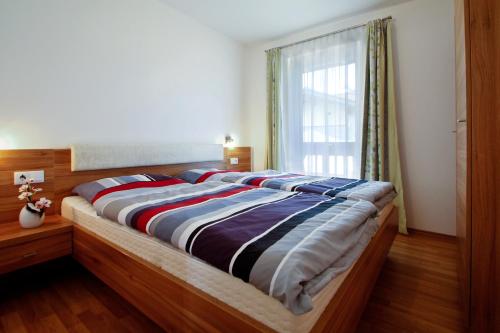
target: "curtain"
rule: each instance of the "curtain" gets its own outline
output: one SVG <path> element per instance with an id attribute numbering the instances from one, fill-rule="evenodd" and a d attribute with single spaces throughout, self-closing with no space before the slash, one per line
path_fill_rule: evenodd
<path id="1" fill-rule="evenodd" d="M 394 185 L 398 195 L 394 201 L 399 210 L 399 231 L 407 234 L 406 223 L 406 215 L 404 203 L 403 183 L 401 173 L 397 127 L 393 65 L 391 20 L 376 20 L 368 23 L 367 28 L 367 52 L 363 128 L 361 174 L 364 179 L 391 181 Z"/>
<path id="2" fill-rule="evenodd" d="M 279 121 L 281 126 L 278 135 L 281 144 L 276 147 L 279 169 L 294 172 L 322 176 L 336 176 L 354 178 L 360 178 L 364 84 L 366 53 L 366 27 L 359 27 L 284 48 L 281 51 L 281 88 Z"/>
<path id="3" fill-rule="evenodd" d="M 281 87 L 280 83 L 281 79 L 281 49 L 276 48 L 267 51 L 267 128 L 267 154 L 266 167 L 272 169 L 281 169 L 279 162 L 280 133 L 281 125 L 281 116 L 280 97 Z"/>

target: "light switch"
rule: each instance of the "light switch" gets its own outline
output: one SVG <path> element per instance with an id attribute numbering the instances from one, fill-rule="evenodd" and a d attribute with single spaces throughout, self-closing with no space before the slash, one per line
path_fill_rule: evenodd
<path id="1" fill-rule="evenodd" d="M 25 177 L 24 179 L 33 179 L 35 184 L 36 183 L 43 183 L 44 181 L 44 170 L 37 170 L 33 171 L 20 171 L 14 172 L 14 185 L 19 185 L 23 184 L 23 176 Z"/>
<path id="2" fill-rule="evenodd" d="M 232 157 L 234 158 L 230 158 L 230 163 L 231 165 L 235 165 L 239 164 L 239 160 L 238 157 Z"/>

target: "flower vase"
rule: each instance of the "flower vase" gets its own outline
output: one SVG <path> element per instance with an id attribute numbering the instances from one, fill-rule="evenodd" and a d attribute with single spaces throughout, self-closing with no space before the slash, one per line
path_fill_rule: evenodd
<path id="1" fill-rule="evenodd" d="M 27 203 L 22 209 L 19 215 L 19 223 L 22 228 L 34 228 L 38 227 L 43 224 L 45 217 L 45 213 L 39 209 L 35 207 L 35 205 L 31 203 Z"/>

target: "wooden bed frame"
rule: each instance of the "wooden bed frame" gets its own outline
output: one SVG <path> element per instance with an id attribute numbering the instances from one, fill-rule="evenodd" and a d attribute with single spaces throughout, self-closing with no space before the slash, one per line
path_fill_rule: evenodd
<path id="1" fill-rule="evenodd" d="M 73 255 L 75 259 L 168 332 L 274 332 L 271 328 L 193 286 L 116 245 L 75 224 L 74 231 Z M 392 207 L 375 236 L 353 267 L 310 332 L 354 332 L 397 231 L 398 213 L 396 208 Z M 52 150 L 54 164 L 52 178 L 57 212 L 63 198 L 71 194 L 71 189 L 81 183 L 115 175 L 137 173 L 163 173 L 174 175 L 191 168 L 208 167 L 224 168 L 226 164 L 222 161 L 159 166 L 73 172 L 70 167 L 71 161 L 69 149 Z"/>

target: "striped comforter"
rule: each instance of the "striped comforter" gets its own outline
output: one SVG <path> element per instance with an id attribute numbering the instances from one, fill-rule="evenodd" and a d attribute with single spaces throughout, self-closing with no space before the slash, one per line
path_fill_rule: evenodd
<path id="1" fill-rule="evenodd" d="M 387 195 L 393 193 L 394 187 L 390 182 L 372 181 L 334 177 L 330 178 L 326 177 L 311 176 L 267 170 L 260 172 L 238 172 L 229 170 L 207 169 L 195 169 L 184 172 L 180 177 L 184 180 L 191 183 L 199 183 L 207 181 L 219 181 L 243 184 L 288 191 L 294 191 L 312 193 L 326 195 L 333 197 L 343 198 L 357 200 L 365 200 L 374 203 L 381 199 Z"/>
<path id="2" fill-rule="evenodd" d="M 107 188 L 96 193 L 91 200 L 99 215 L 149 234 L 197 257 L 220 269 L 253 285 L 265 293 L 279 300 L 295 314 L 305 313 L 312 308 L 312 297 L 335 276 L 348 268 L 364 249 L 376 231 L 378 225 L 371 217 L 377 210 L 371 203 L 297 192 L 289 192 L 223 182 L 207 182 L 194 185 L 171 180 L 162 181 L 136 181 Z"/>

